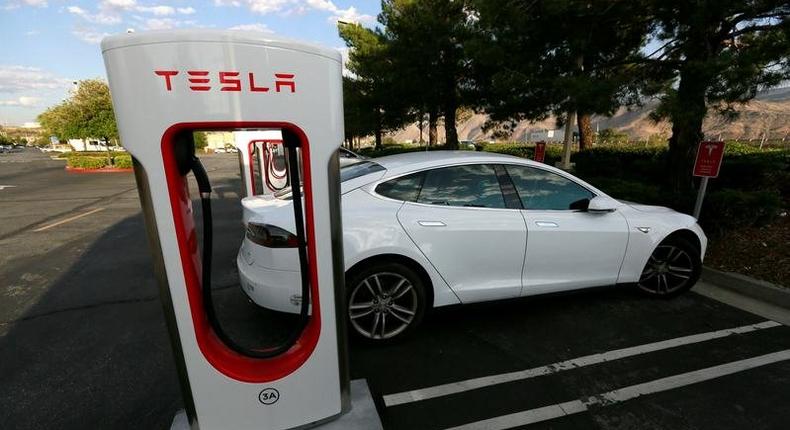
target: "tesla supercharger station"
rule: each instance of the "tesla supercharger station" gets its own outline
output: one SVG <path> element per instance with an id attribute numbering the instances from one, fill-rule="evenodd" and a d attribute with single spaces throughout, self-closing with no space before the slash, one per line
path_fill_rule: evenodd
<path id="1" fill-rule="evenodd" d="M 349 409 L 347 364 L 343 310 L 335 307 L 343 305 L 343 265 L 337 149 L 343 137 L 341 58 L 339 52 L 294 42 L 273 40 L 258 34 L 216 31 L 171 31 L 119 35 L 104 39 L 102 48 L 121 140 L 134 159 L 138 187 L 161 286 L 164 307 L 179 370 L 189 426 L 202 429 L 281 429 L 307 426 L 333 419 Z M 265 350 L 245 350 L 225 335 L 216 323 L 210 303 L 211 237 L 210 182 L 194 150 L 192 132 L 203 130 L 241 131 L 258 130 L 279 130 L 290 164 L 302 164 L 302 169 L 289 169 L 289 181 L 304 185 L 292 188 L 303 292 L 310 300 L 303 300 L 304 324 L 288 344 Z M 203 208 L 203 250 L 197 238 L 198 223 L 194 216 L 187 180 L 191 174 L 197 181 Z"/>
<path id="2" fill-rule="evenodd" d="M 263 195 L 272 194 L 287 188 L 289 184 L 284 164 L 285 157 L 281 130 L 256 130 L 254 131 L 239 131 L 234 133 L 235 144 L 239 155 L 241 178 L 245 196 Z"/>

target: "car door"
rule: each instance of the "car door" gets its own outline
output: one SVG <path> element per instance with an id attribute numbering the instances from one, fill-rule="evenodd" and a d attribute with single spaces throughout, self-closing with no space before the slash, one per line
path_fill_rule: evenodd
<path id="1" fill-rule="evenodd" d="M 518 210 L 507 209 L 499 181 L 506 176 L 502 167 L 484 164 L 468 164 L 427 170 L 422 175 L 422 185 L 414 198 L 404 204 L 398 213 L 398 219 L 409 236 L 463 302 L 471 302 L 516 297 L 520 294 L 522 271 L 526 246 L 526 229 L 523 218 Z"/>
<path id="2" fill-rule="evenodd" d="M 528 236 L 524 262 L 522 296 L 594 286 L 601 286 L 615 283 L 624 257 L 628 239 L 628 227 L 625 219 L 619 212 L 603 213 L 593 213 L 585 211 L 586 205 L 596 194 L 568 177 L 542 168 L 516 165 L 505 165 L 507 172 L 514 185 L 524 208 L 521 212 L 526 223 Z"/>

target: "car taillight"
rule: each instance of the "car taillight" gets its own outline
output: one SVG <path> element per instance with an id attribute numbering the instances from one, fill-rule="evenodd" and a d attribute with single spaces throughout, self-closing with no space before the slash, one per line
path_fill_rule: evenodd
<path id="1" fill-rule="evenodd" d="M 294 235 L 286 230 L 272 225 L 249 222 L 246 231 L 246 237 L 251 241 L 256 244 L 271 248 L 294 248 L 298 247 L 298 238 Z"/>

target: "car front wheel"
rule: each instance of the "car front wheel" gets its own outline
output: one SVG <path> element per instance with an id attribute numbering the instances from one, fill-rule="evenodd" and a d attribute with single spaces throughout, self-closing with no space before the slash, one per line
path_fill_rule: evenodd
<path id="1" fill-rule="evenodd" d="M 638 285 L 639 289 L 648 295 L 660 297 L 673 297 L 690 289 L 699 279 L 701 271 L 701 263 L 699 253 L 696 248 L 687 241 L 679 238 L 671 238 L 659 244 L 651 255 L 641 275 Z"/>
<path id="2" fill-rule="evenodd" d="M 412 331 L 420 322 L 425 312 L 426 298 L 423 281 L 410 267 L 397 263 L 379 263 L 362 270 L 350 279 L 349 285 L 348 314 L 350 325 L 356 335 L 370 341 L 380 342 L 403 337 Z"/>

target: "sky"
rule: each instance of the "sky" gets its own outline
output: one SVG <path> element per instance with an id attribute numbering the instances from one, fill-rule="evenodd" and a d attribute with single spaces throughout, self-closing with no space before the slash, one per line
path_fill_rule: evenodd
<path id="1" fill-rule="evenodd" d="M 196 2 L 181 0 L 111 0 L 88 1 L 70 0 L 0 0 L 0 125 L 19 125 L 33 121 L 40 112 L 65 98 L 74 81 L 91 78 L 105 78 L 105 73 L 99 43 L 103 37 L 132 29 L 139 31 L 158 29 L 189 28 L 237 29 L 259 31 L 339 49 L 346 47 L 337 35 L 336 20 L 373 25 L 380 8 L 379 0 L 203 0 Z"/>

